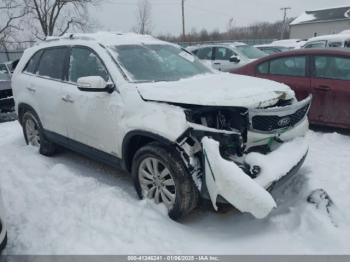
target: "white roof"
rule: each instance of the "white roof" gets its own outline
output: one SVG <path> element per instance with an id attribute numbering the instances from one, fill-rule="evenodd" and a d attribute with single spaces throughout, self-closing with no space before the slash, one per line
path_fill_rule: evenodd
<path id="1" fill-rule="evenodd" d="M 320 41 L 326 41 L 335 40 L 342 41 L 349 40 L 350 38 L 350 33 L 343 33 L 345 34 L 340 34 L 326 35 L 314 37 L 309 39 L 307 42 Z"/>
<path id="2" fill-rule="evenodd" d="M 160 40 L 159 40 L 149 35 L 143 35 L 132 33 L 107 32 L 106 32 L 99 32 L 95 33 L 86 33 L 70 34 L 66 34 L 60 37 L 47 37 L 45 41 L 38 43 L 41 45 L 50 42 L 50 43 L 58 41 L 59 42 L 65 41 L 80 40 L 93 41 L 106 46 L 124 45 L 155 44 L 163 44 L 168 43 Z"/>

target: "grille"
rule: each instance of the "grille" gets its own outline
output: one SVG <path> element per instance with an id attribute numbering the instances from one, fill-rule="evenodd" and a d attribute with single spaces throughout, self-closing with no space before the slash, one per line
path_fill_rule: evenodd
<path id="1" fill-rule="evenodd" d="M 294 126 L 300 122 L 305 116 L 308 112 L 309 104 L 308 104 L 297 111 L 293 114 L 280 117 L 281 116 L 276 116 L 272 115 L 264 116 L 260 115 L 252 117 L 252 123 L 253 129 L 266 132 L 290 127 Z"/>

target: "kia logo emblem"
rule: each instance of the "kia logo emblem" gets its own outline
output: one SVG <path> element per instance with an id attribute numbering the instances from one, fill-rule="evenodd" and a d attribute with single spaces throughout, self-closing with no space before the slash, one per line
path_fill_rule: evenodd
<path id="1" fill-rule="evenodd" d="M 288 126 L 291 122 L 291 118 L 289 117 L 285 117 L 278 121 L 278 125 L 279 127 L 283 127 Z"/>

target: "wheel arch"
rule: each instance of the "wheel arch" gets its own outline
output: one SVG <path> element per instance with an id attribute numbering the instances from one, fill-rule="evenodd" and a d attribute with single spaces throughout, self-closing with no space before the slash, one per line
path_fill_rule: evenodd
<path id="1" fill-rule="evenodd" d="M 18 106 L 18 120 L 22 126 L 23 122 L 22 124 L 22 118 L 25 112 L 29 111 L 33 112 L 38 118 L 38 115 L 35 109 L 31 106 L 25 103 L 20 103 Z M 39 120 L 40 122 L 40 119 Z"/>
<path id="2" fill-rule="evenodd" d="M 161 144 L 168 146 L 176 146 L 176 143 L 171 141 L 168 139 L 159 135 L 154 133 L 141 130 L 135 130 L 130 132 L 124 137 L 122 145 L 122 155 L 124 168 L 128 171 L 131 172 L 131 170 L 133 158 L 135 154 L 139 149 L 148 144 L 154 142 L 158 142 Z"/>

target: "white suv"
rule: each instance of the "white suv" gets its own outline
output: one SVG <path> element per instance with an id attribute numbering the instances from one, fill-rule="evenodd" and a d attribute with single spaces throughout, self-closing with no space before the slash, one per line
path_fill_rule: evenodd
<path id="1" fill-rule="evenodd" d="M 188 52 L 175 45 L 146 36 L 130 34 L 97 33 L 68 35 L 60 38 L 52 38 L 25 51 L 13 77 L 13 89 L 19 121 L 23 127 L 26 143 L 39 148 L 39 153 L 50 156 L 54 154 L 58 145 L 69 148 L 113 166 L 121 166 L 131 173 L 139 197 L 152 199 L 157 203 L 165 204 L 172 219 L 179 219 L 195 208 L 200 197 L 210 199 L 217 210 L 217 202 L 229 203 L 243 212 L 249 212 L 259 218 L 266 217 L 277 204 L 269 192 L 278 180 L 292 176 L 301 165 L 309 149 L 302 139 L 308 129 L 307 113 L 310 105 L 310 98 L 300 102 L 295 99 L 294 92 L 286 86 L 275 82 L 225 73 L 213 73 Z"/>
<path id="2" fill-rule="evenodd" d="M 268 55 L 268 54 L 264 52 L 253 46 L 250 46 L 244 43 L 234 42 L 235 43 L 224 44 L 226 43 L 220 44 L 205 45 L 193 46 L 186 48 L 194 54 L 204 63 L 208 66 L 216 70 L 225 72 L 229 72 L 233 70 L 243 66 L 251 62 Z"/>

